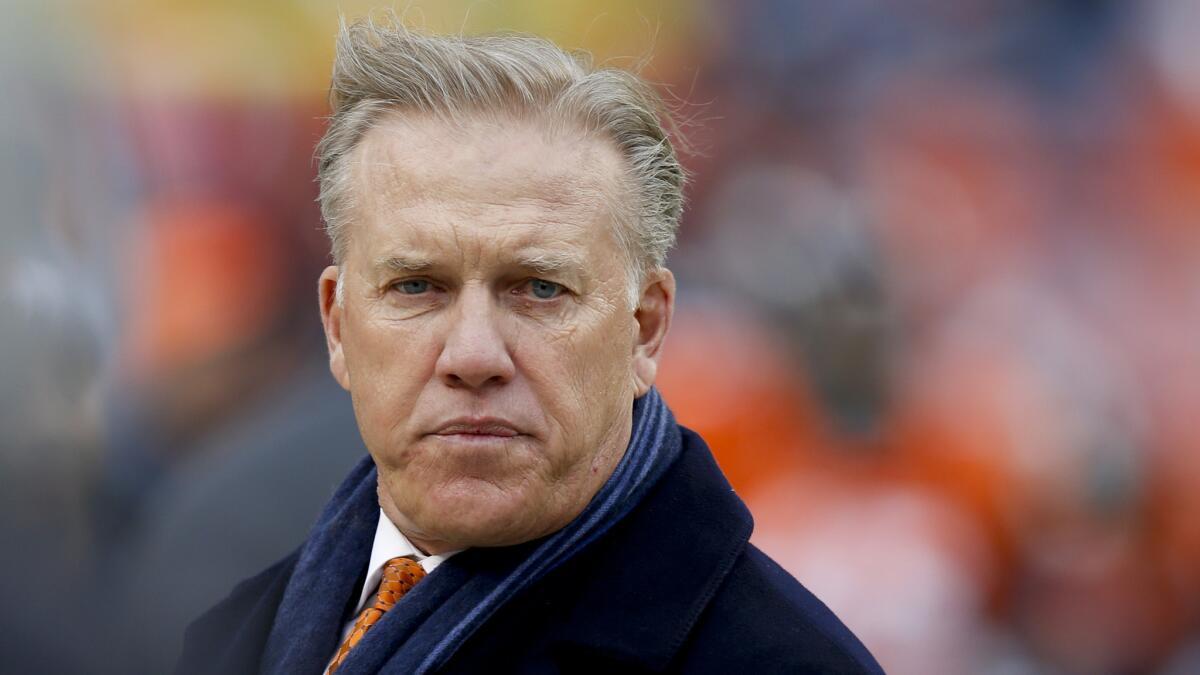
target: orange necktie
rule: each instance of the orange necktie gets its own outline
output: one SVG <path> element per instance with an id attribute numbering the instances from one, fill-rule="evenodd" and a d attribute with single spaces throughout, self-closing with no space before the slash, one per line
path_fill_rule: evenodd
<path id="1" fill-rule="evenodd" d="M 381 582 L 374 603 L 363 610 L 358 617 L 352 630 L 339 648 L 335 657 L 328 668 L 327 675 L 333 675 L 351 649 L 356 646 L 370 628 L 406 594 L 426 573 L 419 563 L 407 557 L 397 557 L 387 561 L 383 569 Z"/>

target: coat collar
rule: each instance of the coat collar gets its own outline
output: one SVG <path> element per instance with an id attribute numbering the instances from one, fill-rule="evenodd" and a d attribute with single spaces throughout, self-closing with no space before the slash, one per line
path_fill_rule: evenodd
<path id="1" fill-rule="evenodd" d="M 702 438 L 681 426 L 682 450 L 680 457 L 621 527 L 611 532 L 594 552 L 583 557 L 601 561 L 600 570 L 591 574 L 567 624 L 559 629 L 563 640 L 601 652 L 621 662 L 636 664 L 651 670 L 663 670 L 678 651 L 697 620 L 746 547 L 753 525 L 752 516 L 720 471 Z"/>

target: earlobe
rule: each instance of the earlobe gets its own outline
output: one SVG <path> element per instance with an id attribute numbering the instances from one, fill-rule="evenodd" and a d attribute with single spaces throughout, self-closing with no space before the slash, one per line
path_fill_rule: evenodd
<path id="1" fill-rule="evenodd" d="M 657 372 L 657 361 L 653 359 L 643 358 L 635 358 L 633 370 L 635 393 L 635 397 L 640 397 L 646 394 L 654 383 Z"/>
<path id="2" fill-rule="evenodd" d="M 637 333 L 633 356 L 632 373 L 636 395 L 640 397 L 649 391 L 656 378 L 658 364 L 673 315 L 675 295 L 675 281 L 672 273 L 663 267 L 652 271 L 641 294 L 635 316 L 637 324 Z"/>
<path id="3" fill-rule="evenodd" d="M 330 370 L 336 381 L 344 388 L 350 390 L 350 377 L 345 362 L 341 336 L 343 306 L 338 301 L 338 285 L 341 281 L 338 266 L 328 266 L 320 275 L 318 283 L 319 304 L 330 360 Z"/>

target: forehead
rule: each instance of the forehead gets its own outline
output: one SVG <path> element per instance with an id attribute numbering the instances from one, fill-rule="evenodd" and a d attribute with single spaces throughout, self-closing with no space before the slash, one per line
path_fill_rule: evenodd
<path id="1" fill-rule="evenodd" d="M 352 181 L 359 219 L 423 207 L 481 210 L 493 215 L 505 208 L 548 211 L 573 224 L 610 223 L 623 193 L 623 161 L 611 142 L 581 129 L 517 116 L 472 116 L 453 122 L 432 115 L 387 115 L 365 135 L 351 158 Z"/>

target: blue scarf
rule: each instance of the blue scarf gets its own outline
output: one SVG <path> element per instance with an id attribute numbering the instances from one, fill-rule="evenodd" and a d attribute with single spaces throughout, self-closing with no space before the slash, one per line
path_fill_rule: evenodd
<path id="1" fill-rule="evenodd" d="M 680 452 L 680 435 L 673 418 L 657 390 L 653 389 L 634 402 L 630 445 L 611 476 L 585 508 L 568 526 L 546 537 L 517 546 L 463 551 L 443 563 L 379 621 L 339 668 L 339 675 L 379 672 L 385 665 L 400 672 L 436 672 L 482 624 L 509 600 L 584 549 L 629 513 L 641 500 Z M 322 673 L 338 644 L 350 599 L 358 597 L 357 586 L 368 563 L 379 513 L 376 489 L 377 471 L 369 456 L 355 467 L 325 508 L 304 545 L 281 602 L 262 658 L 261 673 Z"/>

